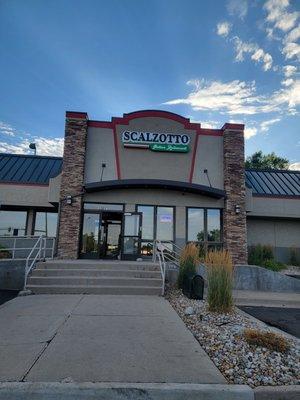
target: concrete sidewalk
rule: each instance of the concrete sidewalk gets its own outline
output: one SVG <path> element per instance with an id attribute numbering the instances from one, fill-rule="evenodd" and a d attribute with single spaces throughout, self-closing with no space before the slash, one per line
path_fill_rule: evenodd
<path id="1" fill-rule="evenodd" d="M 65 381 L 84 382 L 102 382 L 199 383 L 207 383 L 222 384 L 227 382 L 183 323 L 167 301 L 162 298 L 153 296 L 68 295 L 36 295 L 25 297 L 19 297 L 0 306 L 0 381 L 57 382 Z"/>
<path id="2" fill-rule="evenodd" d="M 276 307 L 300 308 L 300 293 L 276 292 L 257 291 L 239 290 L 234 290 L 233 293 L 234 301 L 237 306 L 253 306 Z"/>

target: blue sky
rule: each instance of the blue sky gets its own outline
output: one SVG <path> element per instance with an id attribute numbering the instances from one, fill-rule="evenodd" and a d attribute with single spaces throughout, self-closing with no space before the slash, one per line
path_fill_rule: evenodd
<path id="1" fill-rule="evenodd" d="M 0 5 L 0 132 L 0 151 L 13 152 L 28 152 L 28 142 L 36 140 L 39 154 L 61 154 L 64 129 L 64 115 L 66 110 L 88 111 L 90 119 L 103 120 L 139 109 L 164 109 L 183 115 L 208 127 L 220 127 L 227 121 L 246 123 L 246 151 L 248 155 L 259 149 L 286 157 L 300 169 L 300 80 L 299 76 L 300 48 L 300 2 L 291 0 L 216 0 L 212 1 L 186 0 L 50 0 L 1 0 Z"/>

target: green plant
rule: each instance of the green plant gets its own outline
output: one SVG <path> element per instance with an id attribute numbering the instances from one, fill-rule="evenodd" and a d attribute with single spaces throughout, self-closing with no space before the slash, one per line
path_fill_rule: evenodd
<path id="1" fill-rule="evenodd" d="M 276 272 L 283 270 L 285 267 L 286 266 L 282 263 L 278 262 L 274 260 L 269 260 L 271 259 L 264 261 L 262 266 L 267 269 L 269 269 Z"/>
<path id="2" fill-rule="evenodd" d="M 0 259 L 4 259 L 11 258 L 11 254 L 6 248 L 6 247 L 0 244 Z"/>
<path id="3" fill-rule="evenodd" d="M 285 352 L 289 350 L 290 346 L 288 342 L 285 338 L 280 335 L 276 334 L 272 332 L 264 332 L 254 329 L 245 329 L 244 334 L 243 334 L 246 341 L 251 345 L 256 346 L 265 347 L 273 351 L 281 352 Z"/>
<path id="4" fill-rule="evenodd" d="M 290 259 L 289 261 L 290 265 L 295 266 L 300 266 L 300 261 L 297 255 L 297 249 L 293 247 L 291 248 L 290 249 Z"/>
<path id="5" fill-rule="evenodd" d="M 233 278 L 233 265 L 231 257 L 228 251 L 222 250 L 209 250 L 205 258 L 205 264 L 207 269 L 208 291 L 207 297 L 209 310 L 215 312 L 229 312 L 232 310 L 233 302 L 232 294 Z"/>
<path id="6" fill-rule="evenodd" d="M 180 257 L 180 266 L 178 278 L 177 283 L 179 288 L 183 288 L 183 282 L 186 276 L 190 274 L 194 274 L 196 271 L 197 266 L 199 262 L 199 250 L 195 244 L 191 243 L 188 243 L 182 251 Z"/>
<path id="7" fill-rule="evenodd" d="M 256 265 L 275 271 L 279 271 L 285 268 L 285 265 L 275 260 L 272 246 L 268 245 L 263 245 L 259 244 L 257 245 L 253 245 L 249 247 L 248 254 L 248 263 L 251 265 Z"/>

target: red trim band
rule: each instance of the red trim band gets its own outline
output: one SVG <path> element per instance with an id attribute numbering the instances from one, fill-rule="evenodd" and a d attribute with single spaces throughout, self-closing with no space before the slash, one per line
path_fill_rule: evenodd
<path id="1" fill-rule="evenodd" d="M 84 119 L 88 119 L 88 114 L 85 112 L 68 111 L 66 111 L 66 118 L 71 118 Z"/>

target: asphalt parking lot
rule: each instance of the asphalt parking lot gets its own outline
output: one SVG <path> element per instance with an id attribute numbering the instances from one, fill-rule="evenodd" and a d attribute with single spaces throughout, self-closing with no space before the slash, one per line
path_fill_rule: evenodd
<path id="1" fill-rule="evenodd" d="M 0 290 L 0 305 L 3 304 L 8 301 L 18 296 L 18 291 L 8 290 Z"/>
<path id="2" fill-rule="evenodd" d="M 239 306 L 239 308 L 256 318 L 262 321 L 271 326 L 275 327 L 295 336 L 300 338 L 300 308 L 285 308 L 273 307 L 251 306 Z"/>

